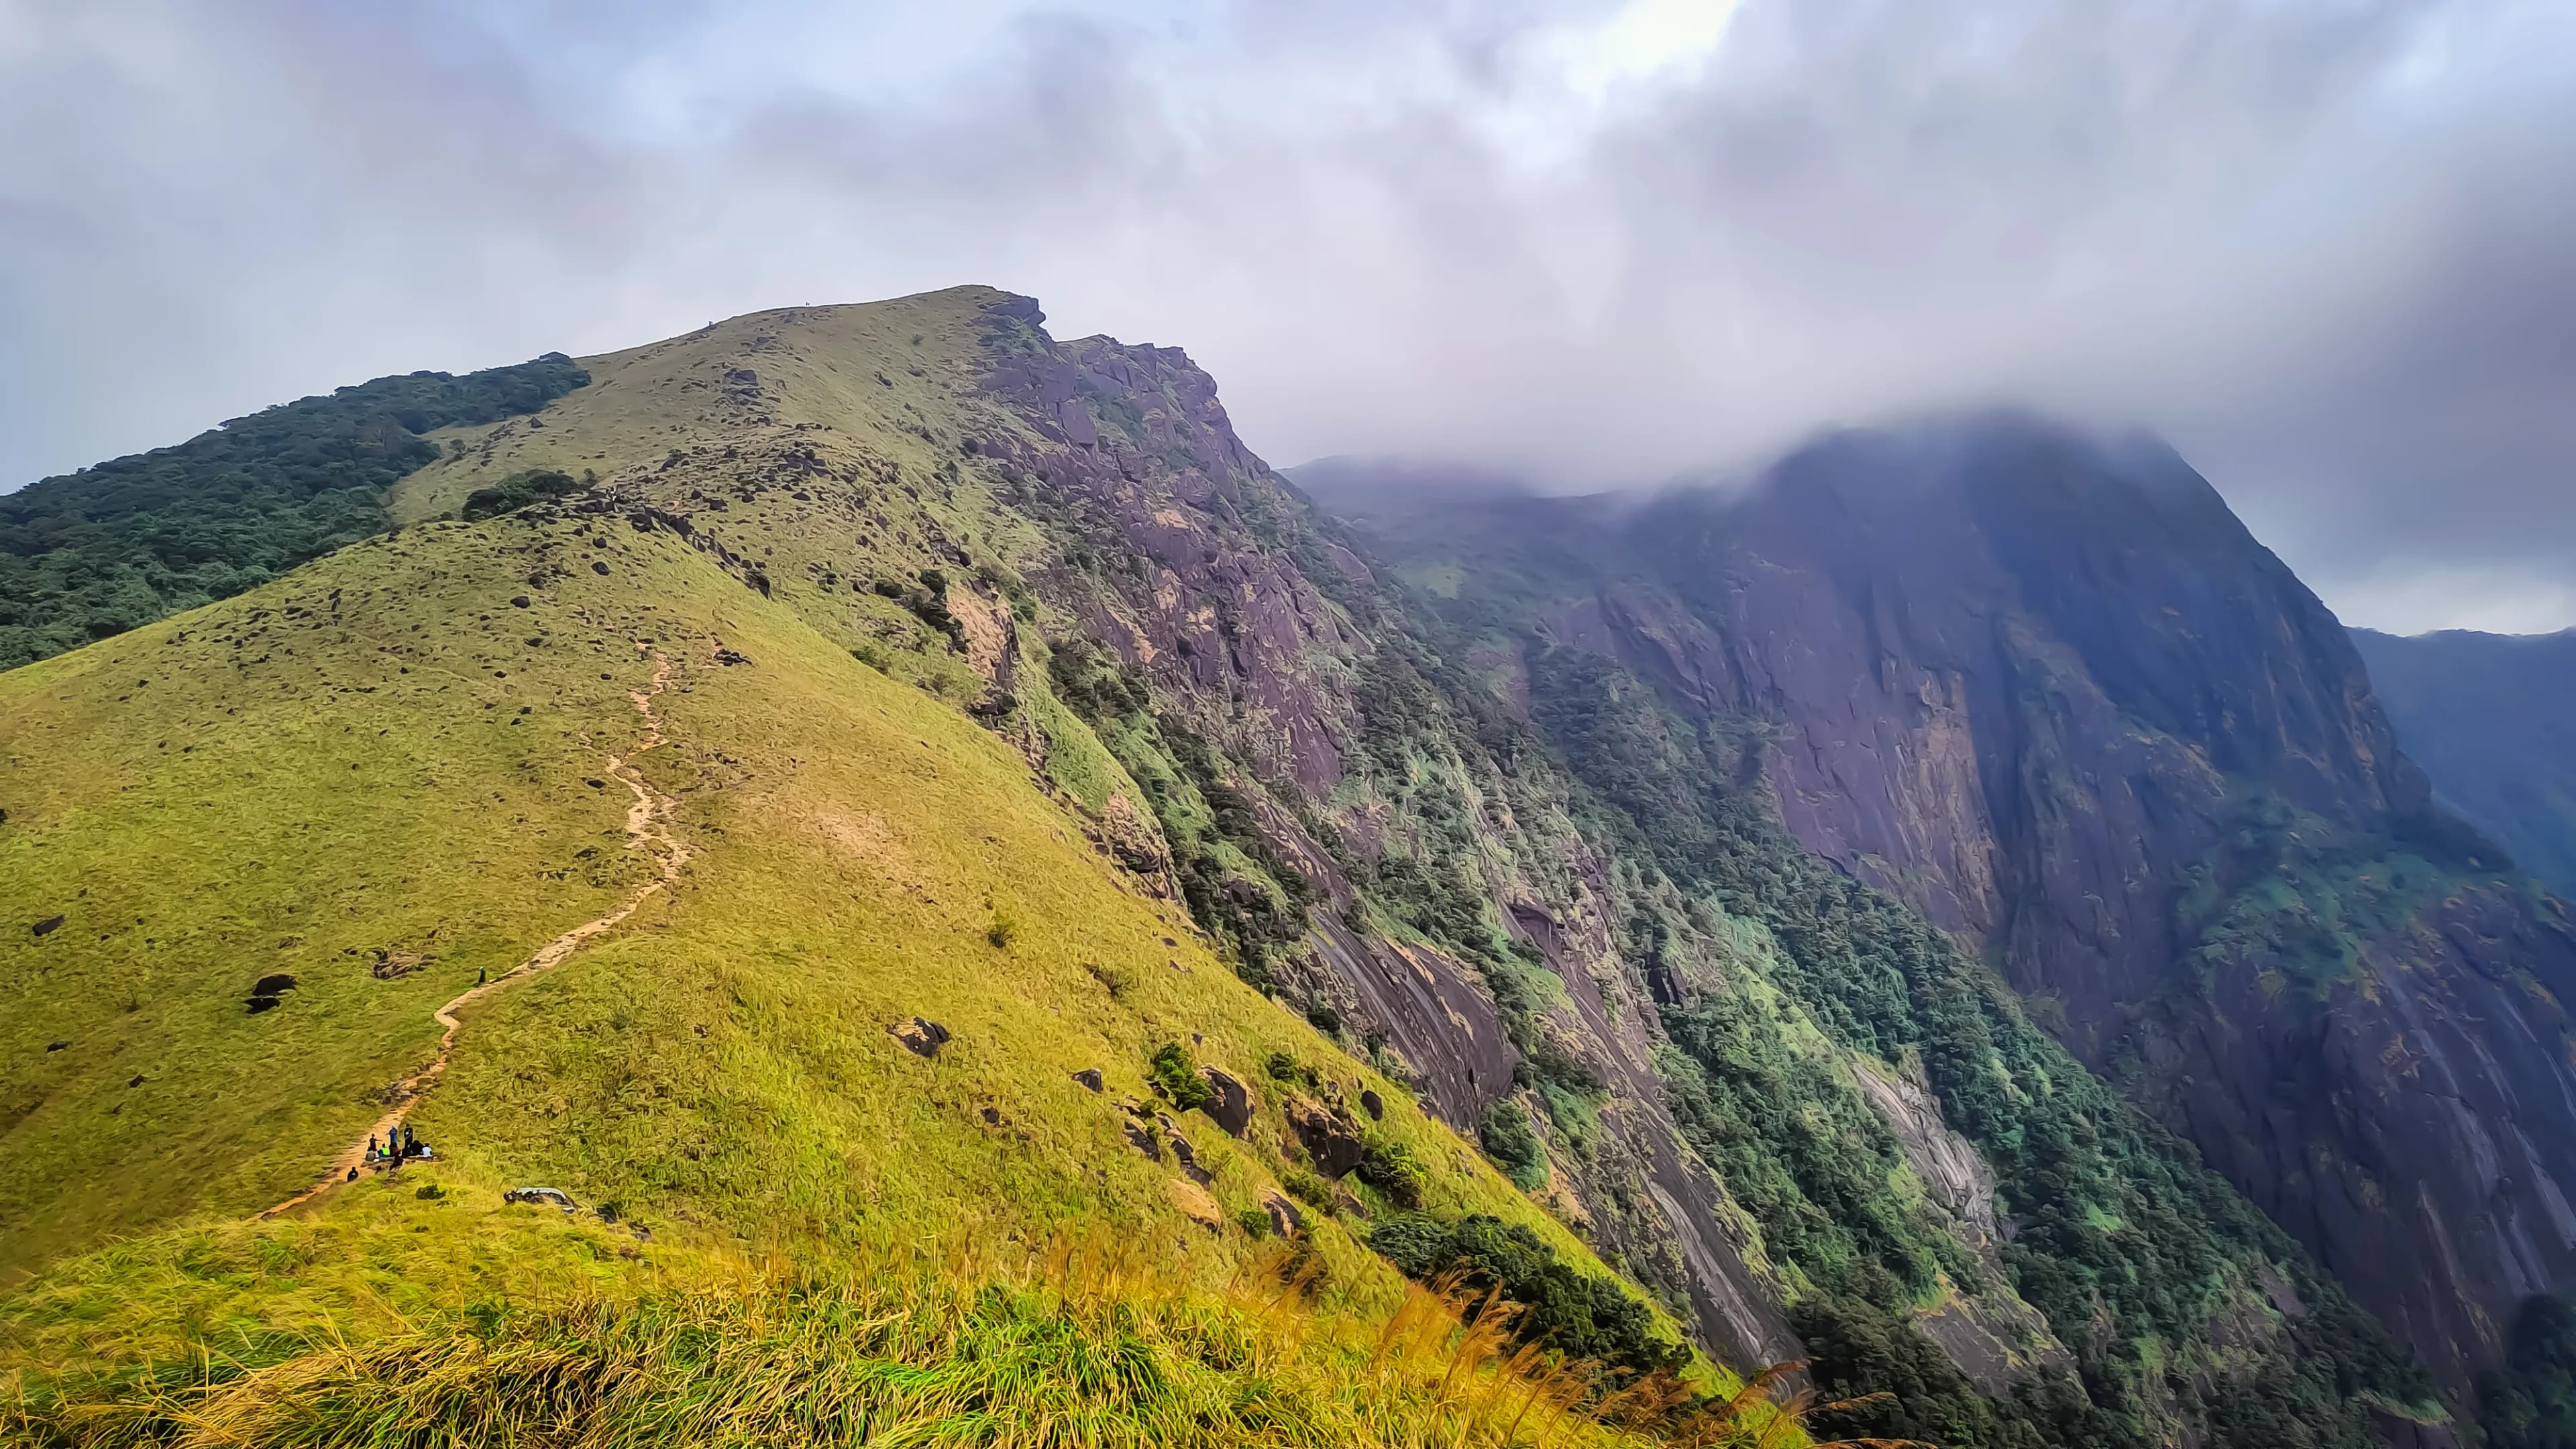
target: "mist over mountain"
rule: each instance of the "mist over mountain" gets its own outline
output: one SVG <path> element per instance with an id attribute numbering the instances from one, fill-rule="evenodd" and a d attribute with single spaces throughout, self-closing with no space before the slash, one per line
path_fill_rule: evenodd
<path id="1" fill-rule="evenodd" d="M 0 0 L 0 1444 L 56 1449 L 1009 1445 L 1048 1449 L 2567 1449 L 2576 1439 L 2576 393 L 2576 8 L 2527 0 L 1519 0 L 1511 5 L 962 0 L 949 4 Z"/>
<path id="2" fill-rule="evenodd" d="M 21 0 L 0 23 L 0 249 L 0 488 L 181 438 L 274 401 L 424 365 L 461 373 L 554 351 L 595 352 L 761 308 L 903 294 L 980 276 L 1043 296 L 1071 329 L 1182 342 L 1223 377 L 1248 437 L 1273 458 L 1397 454 L 1531 473 L 1556 492 L 1635 486 L 1708 465 L 1755 469 L 1817 429 L 1928 410 L 2023 402 L 2100 426 L 2145 425 L 2172 439 L 2350 623 L 2538 631 L 2575 624 L 2571 315 L 2570 12 L 2550 3 L 2084 4 L 2031 0 L 1587 0 L 1496 6 L 1247 3 L 1201 11 L 1072 0 L 977 0 L 920 13 L 879 5 L 345 7 L 306 0 Z"/>
<path id="3" fill-rule="evenodd" d="M 2353 636 L 2404 748 L 2427 768 L 2439 799 L 2490 835 L 2524 867 L 2563 895 L 2576 895 L 2576 634 L 2509 636 L 2450 630 L 2408 638 L 2355 629 Z"/>

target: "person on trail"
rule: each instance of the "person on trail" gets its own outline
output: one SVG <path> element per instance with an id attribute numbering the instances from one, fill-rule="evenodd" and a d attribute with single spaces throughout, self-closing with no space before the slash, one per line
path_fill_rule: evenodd
<path id="1" fill-rule="evenodd" d="M 488 968 L 484 968 L 478 967 L 478 973 L 477 986 L 480 987 L 488 983 Z"/>
<path id="2" fill-rule="evenodd" d="M 366 1150 L 365 1159 L 370 1162 L 377 1160 L 380 1155 L 376 1137 L 371 1134 Z"/>

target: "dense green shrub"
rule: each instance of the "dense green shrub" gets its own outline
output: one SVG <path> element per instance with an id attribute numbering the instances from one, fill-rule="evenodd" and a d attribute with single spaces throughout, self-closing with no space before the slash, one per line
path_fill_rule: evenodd
<path id="1" fill-rule="evenodd" d="M 496 484 L 476 490 L 470 494 L 460 510 L 461 516 L 468 521 L 477 521 L 514 512 L 535 502 L 564 497 L 576 492 L 583 486 L 568 474 L 555 470 L 530 469 L 509 475 Z"/>
<path id="2" fill-rule="evenodd" d="M 1148 1062 L 1149 1081 L 1154 1091 L 1180 1110 L 1204 1107 L 1214 1100 L 1214 1091 L 1198 1073 L 1186 1050 L 1177 1043 L 1166 1043 L 1156 1048 L 1150 1055 Z"/>
<path id="3" fill-rule="evenodd" d="M 1611 1279 L 1584 1274 L 1569 1266 L 1529 1228 L 1478 1213 L 1448 1223 L 1422 1214 L 1407 1213 L 1383 1220 L 1370 1231 L 1369 1244 L 1409 1277 L 1428 1283 L 1454 1275 L 1462 1287 L 1479 1297 L 1494 1289 L 1521 1312 L 1514 1329 L 1520 1337 L 1571 1356 L 1642 1374 L 1687 1363 L 1688 1349 L 1657 1334 L 1649 1307 Z"/>
<path id="4" fill-rule="evenodd" d="M 1363 1154 L 1355 1175 L 1399 1207 L 1410 1210 L 1419 1206 L 1426 1177 L 1417 1159 L 1406 1145 L 1372 1131 L 1363 1143 Z"/>
<path id="5" fill-rule="evenodd" d="M 1485 1152 L 1514 1183 L 1527 1191 L 1535 1191 L 1546 1183 L 1548 1175 L 1545 1153 L 1523 1109 L 1515 1102 L 1507 1100 L 1495 1103 L 1480 1124 L 1479 1141 Z"/>
<path id="6" fill-rule="evenodd" d="M 2576 1449 L 2576 1303 L 2551 1294 L 2528 1299 L 2517 1317 L 2506 1368 L 2483 1386 L 2481 1415 L 2491 1449 Z"/>

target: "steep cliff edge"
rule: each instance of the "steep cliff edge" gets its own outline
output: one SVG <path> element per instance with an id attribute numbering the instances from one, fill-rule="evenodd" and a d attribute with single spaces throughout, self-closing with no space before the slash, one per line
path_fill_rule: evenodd
<path id="1" fill-rule="evenodd" d="M 2342 628 L 2187 466 L 2158 444 L 2090 439 L 2016 417 L 1986 417 L 1901 433 L 1836 435 L 1787 458 L 1747 496 L 1680 493 L 1631 509 L 1580 499 L 1487 505 L 1470 528 L 1391 518 L 1379 532 L 1414 578 L 1453 587 L 1452 613 L 1482 619 L 1519 652 L 1576 650 L 1616 661 L 1701 729 L 1736 734 L 1796 841 L 1982 950 L 2068 1049 L 2122 1086 L 2315 1252 L 2458 1393 L 2498 1361 L 2518 1306 L 2576 1275 L 2576 1075 L 2564 1002 L 2576 987 L 2576 939 L 2564 906 L 2509 873 L 2497 852 L 2431 805 L 2424 777 L 2402 754 Z"/>
<path id="2" fill-rule="evenodd" d="M 1824 1346 L 1820 1370 L 1858 1388 L 1915 1348 L 1918 1392 L 1875 1429 L 1971 1442 L 2113 1442 L 2260 1430 L 2265 1416 L 2233 1402 L 2251 1378 L 2295 1378 L 2320 1333 L 2341 1385 L 2306 1401 L 2407 1407 L 2408 1389 L 2285 1242 L 2103 1098 L 2046 1084 L 2074 1072 L 1933 937 L 1808 873 L 1789 844 L 1738 818 L 1752 797 L 1716 788 L 1683 808 L 1725 815 L 1709 855 L 1669 862 L 1628 834 L 1644 808 L 1607 800 L 1557 727 L 1528 717 L 1533 684 L 1484 689 L 1478 671 L 1513 667 L 1414 598 L 1237 440 L 1208 377 L 1174 349 L 1046 338 L 1031 307 L 997 308 L 988 393 L 1019 425 L 973 440 L 1008 503 L 1055 541 L 1050 555 L 1018 559 L 1034 591 L 1087 625 L 1055 646 L 1050 682 L 1145 786 L 1172 841 L 1180 893 L 1245 972 L 1418 1092 L 1622 1266 L 1661 1289 L 1721 1354 L 1771 1359 Z M 1937 1018 L 1991 1038 L 2020 1105 L 1949 1092 L 2007 1163 L 2004 1195 L 2047 1222 L 2022 1238 L 1973 1187 L 2000 1174 L 1945 1125 L 1934 1095 L 1870 1092 L 1921 1070 Z M 1859 971 L 1916 973 L 1912 1003 L 1857 1002 L 1837 983 Z M 1590 717 L 1589 743 L 1626 750 L 1652 721 Z M 2183 1273 L 2192 1290 L 2155 1304 L 2115 1285 Z M 2070 1154 L 2050 1169 L 2015 1145 L 2036 1135 Z M 1584 693 L 1554 676 L 1535 685 L 1545 710 Z M 2119 1223 L 2172 1222 L 2155 1249 Z M 2285 1314 L 2260 1285 L 2298 1280 Z M 2013 1286 L 2046 1281 L 2044 1312 Z M 1801 922 L 1860 913 L 1821 936 Z"/>

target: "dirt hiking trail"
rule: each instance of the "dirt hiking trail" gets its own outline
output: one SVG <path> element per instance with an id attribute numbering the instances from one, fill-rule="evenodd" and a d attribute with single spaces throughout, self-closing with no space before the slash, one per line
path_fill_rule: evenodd
<path id="1" fill-rule="evenodd" d="M 635 798 L 625 815 L 624 830 L 631 848 L 645 851 L 657 864 L 657 876 L 632 890 L 616 909 L 557 936 L 516 967 L 450 999 L 433 1013 L 444 1030 L 434 1059 L 394 1088 L 395 1105 L 371 1126 L 369 1139 L 353 1143 L 333 1161 L 323 1179 L 311 1188 L 258 1214 L 260 1219 L 275 1218 L 345 1183 L 364 1164 L 368 1141 L 389 1140 L 449 1064 L 462 1026 L 458 1012 L 513 984 L 551 968 L 628 918 L 647 900 L 673 882 L 694 853 L 669 827 L 677 801 L 653 788 L 631 762 L 662 743 L 659 720 L 651 702 L 669 686 L 673 665 L 661 651 L 654 650 L 655 669 L 648 688 L 628 692 L 643 723 L 642 735 L 630 751 L 606 756 L 606 771 L 628 787 Z"/>

